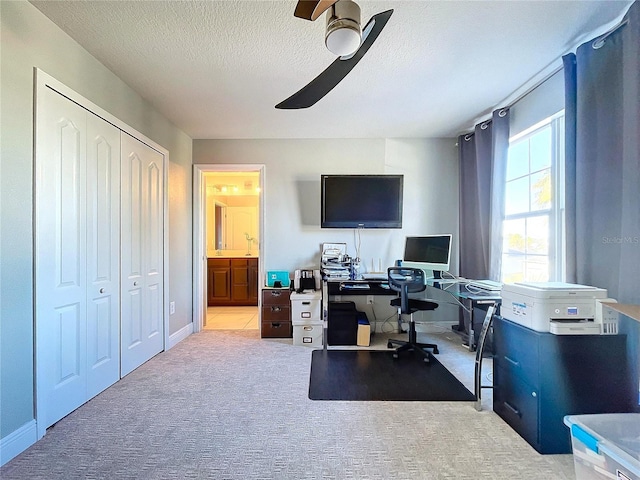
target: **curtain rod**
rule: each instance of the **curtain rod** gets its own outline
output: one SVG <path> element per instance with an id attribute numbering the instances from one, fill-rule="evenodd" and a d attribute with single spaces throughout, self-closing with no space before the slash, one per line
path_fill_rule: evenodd
<path id="1" fill-rule="evenodd" d="M 548 80 L 564 68 L 561 62 L 560 65 L 531 87 L 508 104 L 508 106 L 502 108 L 510 108 Z M 607 38 L 621 28 L 629 23 L 629 19 L 625 19 L 617 24 L 613 27 L 603 34 L 595 38 L 592 43 L 592 49 L 600 49 L 605 43 Z M 566 53 L 551 63 L 553 64 L 559 60 L 562 62 L 562 58 Z"/>
<path id="2" fill-rule="evenodd" d="M 593 49 L 598 49 L 602 47 L 605 43 L 607 38 L 621 28 L 629 23 L 629 19 L 626 19 L 621 22 L 602 35 L 598 37 L 593 41 L 592 46 Z"/>
<path id="3" fill-rule="evenodd" d="M 507 106 L 502 108 L 510 108 L 519 102 L 528 95 L 547 81 L 563 69 L 563 64 L 557 67 L 525 91 L 510 102 L 509 101 Z"/>
<path id="4" fill-rule="evenodd" d="M 563 65 L 562 64 L 556 68 L 534 84 L 525 91 L 510 102 L 502 101 L 498 103 L 507 105 L 499 108 L 502 110 L 508 110 L 525 97 L 552 77 L 563 69 Z M 491 122 L 491 113 L 490 116 L 484 120 L 475 119 L 474 126 L 480 124 Z M 465 140 L 467 140 L 474 135 L 474 131 L 465 134 Z M 557 61 L 563 59 L 561 57 L 550 64 L 551 65 Z M 498 108 L 498 107 L 492 108 L 492 112 Z"/>
<path id="5" fill-rule="evenodd" d="M 508 104 L 508 106 L 502 108 L 510 108 L 548 80 L 557 73 L 563 69 L 562 58 L 570 51 L 565 53 L 551 63 L 551 64 L 561 61 L 560 65 L 531 87 Z M 595 38 L 592 43 L 592 49 L 600 49 L 605 43 L 607 38 L 621 28 L 629 23 L 629 19 L 624 19 L 603 34 Z"/>
<path id="6" fill-rule="evenodd" d="M 534 84 L 521 94 L 517 96 L 514 100 L 507 102 L 508 97 L 498 104 L 507 104 L 500 109 L 508 109 L 512 107 L 563 69 L 562 58 L 570 51 L 566 53 L 557 58 L 548 65 L 552 65 L 559 61 L 561 64 Z M 597 49 L 601 48 L 605 43 L 607 38 L 621 28 L 629 23 L 629 19 L 624 19 L 618 23 L 602 35 L 595 37 L 592 42 L 592 48 Z M 474 122 L 474 125 L 491 121 L 491 118 L 488 119 Z M 475 133 L 471 132 L 464 137 L 471 136 Z M 491 110 L 494 110 L 500 107 L 496 107 Z"/>

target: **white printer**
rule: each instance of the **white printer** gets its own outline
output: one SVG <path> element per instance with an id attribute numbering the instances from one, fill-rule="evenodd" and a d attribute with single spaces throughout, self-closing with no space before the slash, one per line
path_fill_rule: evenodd
<path id="1" fill-rule="evenodd" d="M 617 334 L 618 316 L 616 312 L 602 303 L 616 301 L 607 297 L 607 290 L 596 287 L 558 282 L 533 282 L 526 283 L 503 284 L 501 295 L 502 299 L 501 308 L 501 314 L 503 318 L 540 332 L 549 332 L 555 334 Z"/>

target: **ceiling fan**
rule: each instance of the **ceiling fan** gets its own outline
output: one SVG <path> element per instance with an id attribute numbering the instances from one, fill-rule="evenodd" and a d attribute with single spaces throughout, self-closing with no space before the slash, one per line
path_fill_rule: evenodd
<path id="1" fill-rule="evenodd" d="M 294 13 L 294 16 L 314 22 L 322 13 L 327 12 L 325 43 L 328 49 L 339 56 L 333 63 L 308 84 L 290 97 L 276 105 L 276 109 L 299 109 L 311 107 L 331 90 L 350 72 L 366 53 L 377 38 L 393 13 L 392 9 L 374 15 L 362 30 L 360 23 L 360 7 L 351 0 L 298 0 Z"/>

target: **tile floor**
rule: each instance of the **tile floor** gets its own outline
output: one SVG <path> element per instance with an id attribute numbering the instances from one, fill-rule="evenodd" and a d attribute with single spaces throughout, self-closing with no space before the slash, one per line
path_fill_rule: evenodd
<path id="1" fill-rule="evenodd" d="M 257 330 L 259 326 L 258 306 L 225 306 L 223 307 L 207 307 L 207 314 L 206 323 L 203 329 L 212 330 Z"/>

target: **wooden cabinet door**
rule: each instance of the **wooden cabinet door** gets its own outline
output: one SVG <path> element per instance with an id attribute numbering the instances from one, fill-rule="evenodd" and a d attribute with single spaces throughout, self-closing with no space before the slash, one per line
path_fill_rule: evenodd
<path id="1" fill-rule="evenodd" d="M 231 300 L 231 272 L 229 259 L 216 259 L 210 258 L 208 261 L 208 284 L 207 288 L 208 296 L 208 305 L 229 305 Z"/>
<path id="2" fill-rule="evenodd" d="M 258 305 L 258 259 L 254 258 L 249 260 L 249 300 L 252 305 Z"/>
<path id="3" fill-rule="evenodd" d="M 213 306 L 215 301 L 214 290 L 214 276 L 215 268 L 208 261 L 207 272 L 207 302 L 208 306 Z"/>
<path id="4" fill-rule="evenodd" d="M 207 289 L 208 306 L 258 305 L 258 258 L 245 259 L 241 258 L 226 259 L 208 258 L 207 278 L 208 282 Z"/>
<path id="5" fill-rule="evenodd" d="M 231 259 L 231 292 L 234 303 L 244 303 L 248 301 L 249 297 L 249 278 L 247 260 L 243 259 Z"/>
<path id="6" fill-rule="evenodd" d="M 230 280 L 230 271 L 229 267 L 217 267 L 212 270 L 213 292 L 214 303 L 227 302 L 231 299 Z"/>

